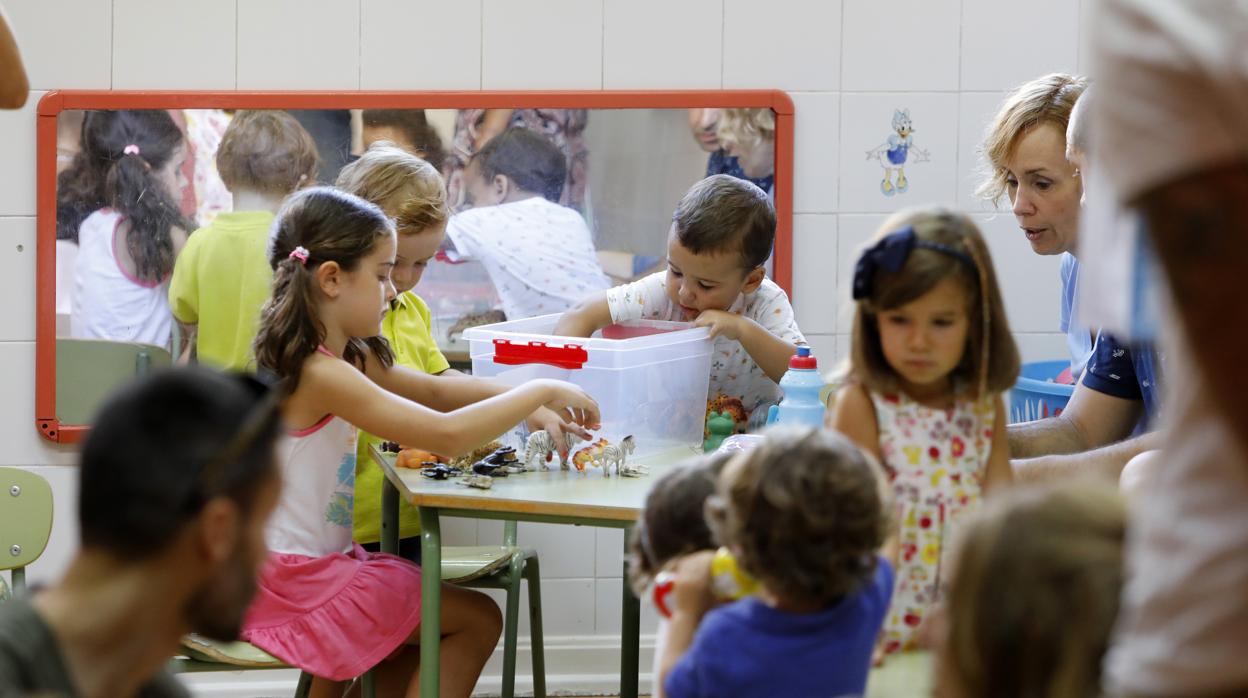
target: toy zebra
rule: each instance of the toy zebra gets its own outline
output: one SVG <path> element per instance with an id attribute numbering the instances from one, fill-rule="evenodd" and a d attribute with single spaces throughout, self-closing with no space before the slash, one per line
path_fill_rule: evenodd
<path id="1" fill-rule="evenodd" d="M 635 451 L 635 443 L 634 438 L 630 435 L 623 438 L 619 444 L 607 444 L 602 446 L 598 454 L 597 464 L 601 467 L 605 475 L 610 476 L 611 472 L 611 466 L 614 466 L 617 475 L 629 474 L 631 476 L 635 476 L 631 470 L 626 473 L 625 464 L 627 457 Z"/>
<path id="2" fill-rule="evenodd" d="M 543 469 L 543 463 L 541 459 L 544 455 L 544 463 L 549 464 L 557 452 L 553 438 L 546 430 L 540 430 L 530 434 L 526 442 L 526 449 L 523 464 L 524 469 L 530 471 Z M 578 437 L 570 433 L 565 433 L 569 448 L 573 447 L 574 442 Z M 568 470 L 569 466 L 565 458 L 560 458 L 560 465 L 562 470 Z"/>

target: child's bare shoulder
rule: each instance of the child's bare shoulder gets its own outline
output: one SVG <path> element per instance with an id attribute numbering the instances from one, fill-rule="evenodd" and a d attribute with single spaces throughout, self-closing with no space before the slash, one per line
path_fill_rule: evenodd
<path id="1" fill-rule="evenodd" d="M 364 373 L 346 361 L 336 356 L 329 355 L 319 351 L 314 353 L 305 360 L 300 378 L 300 388 L 310 388 L 347 385 L 369 380 Z"/>
<path id="2" fill-rule="evenodd" d="M 830 402 L 829 408 L 835 411 L 845 410 L 856 411 L 867 409 L 874 410 L 869 392 L 862 384 L 854 380 L 848 380 L 837 390 L 833 393 Z"/>
<path id="3" fill-rule="evenodd" d="M 830 397 L 829 409 L 826 422 L 827 426 L 840 432 L 861 447 L 880 457 L 878 444 L 879 432 L 874 406 L 869 393 L 863 385 L 855 381 L 848 383 Z"/>

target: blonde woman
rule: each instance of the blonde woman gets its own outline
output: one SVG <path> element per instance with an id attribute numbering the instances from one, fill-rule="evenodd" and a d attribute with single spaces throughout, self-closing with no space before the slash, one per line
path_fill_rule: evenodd
<path id="1" fill-rule="evenodd" d="M 714 127 L 720 149 L 713 153 L 708 161 L 707 176 L 725 174 L 750 181 L 774 197 L 775 143 L 775 121 L 773 111 L 768 108 L 734 108 L 722 110 Z"/>
<path id="2" fill-rule="evenodd" d="M 1073 321 L 1079 264 L 1074 256 L 1079 224 L 1082 182 L 1075 167 L 1066 157 L 1066 133 L 1072 110 L 1087 83 L 1082 77 L 1054 73 L 1028 82 L 1015 89 L 1005 100 L 987 131 L 981 151 L 990 169 L 977 194 L 995 204 L 1007 197 L 1019 227 L 1037 255 L 1062 255 L 1061 268 L 1062 288 L 1061 329 L 1067 336 L 1073 378 L 1077 381 L 1092 353 L 1094 337 L 1090 330 Z"/>

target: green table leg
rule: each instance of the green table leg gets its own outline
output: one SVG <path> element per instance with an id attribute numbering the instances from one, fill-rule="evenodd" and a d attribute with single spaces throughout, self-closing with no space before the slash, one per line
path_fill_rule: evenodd
<path id="1" fill-rule="evenodd" d="M 622 584 L 623 590 L 622 618 L 621 677 L 620 698 L 638 698 L 639 666 L 640 602 L 633 592 L 629 583 L 629 561 L 628 542 L 632 532 L 631 527 L 624 529 L 624 558 Z"/>
<path id="2" fill-rule="evenodd" d="M 398 523 L 399 495 L 397 488 L 388 478 L 383 477 L 383 482 L 381 508 L 382 513 L 381 520 L 380 542 L 382 552 L 392 554 L 398 554 L 398 549 L 400 532 Z"/>
<path id="3" fill-rule="evenodd" d="M 441 556 L 440 525 L 438 509 L 421 505 L 419 512 L 422 528 L 422 569 L 420 659 L 420 695 L 425 696 L 440 696 L 440 612 Z"/>

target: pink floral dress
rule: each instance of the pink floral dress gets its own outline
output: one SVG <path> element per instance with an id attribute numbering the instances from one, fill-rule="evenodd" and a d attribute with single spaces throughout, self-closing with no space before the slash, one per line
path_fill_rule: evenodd
<path id="1" fill-rule="evenodd" d="M 870 392 L 878 423 L 880 447 L 885 468 L 893 486 L 898 517 L 898 554 L 895 589 L 883 632 L 883 647 L 888 654 L 913 647 L 916 630 L 931 607 L 939 598 L 941 578 L 955 525 L 965 514 L 978 506 L 992 444 L 996 400 L 992 395 L 978 401 L 957 401 L 952 408 L 940 409 L 923 406 L 905 395 L 886 395 Z"/>

